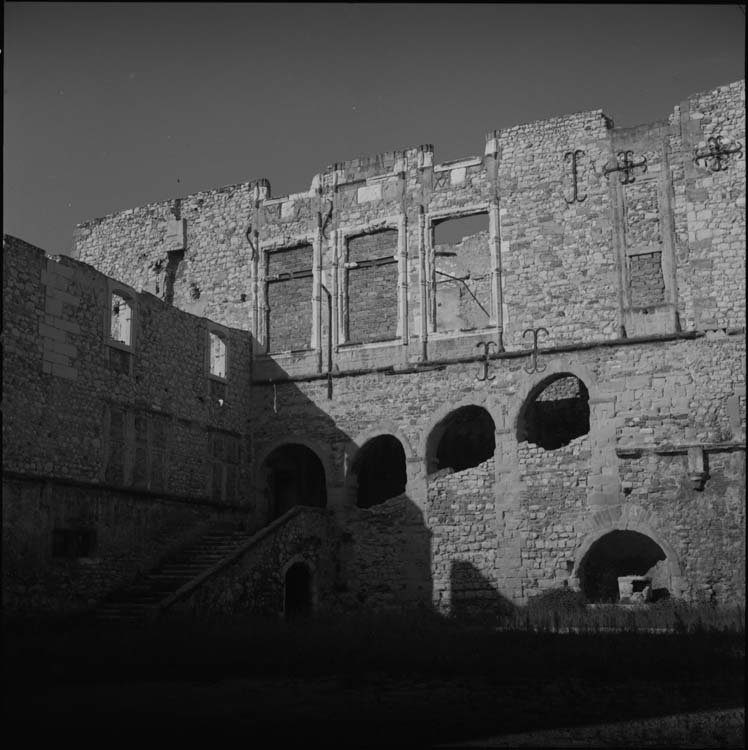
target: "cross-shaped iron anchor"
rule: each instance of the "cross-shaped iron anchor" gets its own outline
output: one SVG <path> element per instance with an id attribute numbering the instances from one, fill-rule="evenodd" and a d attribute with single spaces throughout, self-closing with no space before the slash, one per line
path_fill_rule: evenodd
<path id="1" fill-rule="evenodd" d="M 549 335 L 547 329 L 543 327 L 538 328 L 529 328 L 524 331 L 523 336 L 524 339 L 529 332 L 533 334 L 532 364 L 524 367 L 525 371 L 531 374 L 544 371 L 547 365 L 539 366 L 537 360 L 538 348 L 538 333 L 543 332 L 546 336 Z"/>
<path id="2" fill-rule="evenodd" d="M 703 159 L 707 168 L 714 172 L 727 170 L 729 157 L 732 154 L 737 154 L 739 158 L 742 154 L 742 145 L 738 142 L 726 142 L 722 135 L 714 137 L 709 137 L 707 141 L 708 145 L 706 149 L 695 148 L 694 152 L 695 156 L 693 160 L 696 163 Z"/>
<path id="3" fill-rule="evenodd" d="M 647 160 L 646 156 L 642 156 L 641 160 L 636 163 L 633 159 L 633 151 L 627 150 L 618 152 L 617 157 L 617 162 L 618 166 L 613 167 L 608 164 L 603 169 L 603 173 L 606 177 L 609 173 L 617 171 L 622 173 L 620 180 L 621 184 L 629 184 L 635 181 L 633 174 L 634 169 L 642 167 L 643 174 L 647 172 Z"/>
<path id="4" fill-rule="evenodd" d="M 477 343 L 477 347 L 484 346 L 484 354 L 485 358 L 483 364 L 483 377 L 476 376 L 476 380 L 483 382 L 487 380 L 491 381 L 495 379 L 496 375 L 488 375 L 490 352 L 490 346 L 496 346 L 495 342 L 491 341 L 486 341 Z"/>

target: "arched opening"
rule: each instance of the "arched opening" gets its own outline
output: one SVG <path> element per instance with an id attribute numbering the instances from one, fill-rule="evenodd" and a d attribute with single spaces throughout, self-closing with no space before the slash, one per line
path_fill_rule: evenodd
<path id="1" fill-rule="evenodd" d="M 291 565 L 286 572 L 284 582 L 284 614 L 287 619 L 296 619 L 309 616 L 312 610 L 312 576 L 307 564 L 298 562 Z"/>
<path id="2" fill-rule="evenodd" d="M 520 411 L 517 424 L 517 439 L 520 443 L 524 441 L 535 444 L 546 450 L 554 450 L 569 444 L 574 439 L 589 433 L 590 425 L 589 395 L 586 387 L 580 379 L 573 375 L 564 373 L 545 380 L 531 392 Z"/>
<path id="3" fill-rule="evenodd" d="M 649 537 L 639 532 L 628 530 L 615 530 L 606 534 L 594 542 L 581 562 L 579 572 L 580 586 L 589 602 L 619 602 L 619 577 L 636 577 L 648 579 L 653 599 L 669 597 L 669 578 L 666 554 L 660 546 Z"/>
<path id="4" fill-rule="evenodd" d="M 402 494 L 405 490 L 407 481 L 406 460 L 404 448 L 398 439 L 391 435 L 380 435 L 370 440 L 362 447 L 353 463 L 352 470 L 357 479 L 357 506 L 367 508 Z"/>
<path id="5" fill-rule="evenodd" d="M 300 444 L 288 444 L 276 448 L 265 461 L 267 493 L 272 518 L 277 518 L 294 506 L 299 505 L 317 507 L 325 507 L 327 502 L 325 473 L 323 465 L 317 455 L 309 448 Z"/>
<path id="6" fill-rule="evenodd" d="M 495 454 L 495 424 L 489 412 L 482 407 L 471 405 L 459 408 L 451 413 L 435 426 L 427 442 L 427 462 L 428 474 L 441 469 L 451 468 L 456 472 L 479 465 Z"/>

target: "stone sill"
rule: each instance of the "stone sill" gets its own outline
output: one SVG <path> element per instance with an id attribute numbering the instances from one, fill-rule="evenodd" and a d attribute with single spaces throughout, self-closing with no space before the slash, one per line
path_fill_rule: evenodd
<path id="1" fill-rule="evenodd" d="M 126 344 L 123 342 L 117 341 L 113 339 L 107 339 L 106 344 L 113 348 L 130 353 L 130 354 L 134 354 L 134 347 L 130 344 Z"/>
<path id="2" fill-rule="evenodd" d="M 709 444 L 697 443 L 687 443 L 676 445 L 642 446 L 628 446 L 616 447 L 615 451 L 618 458 L 638 458 L 645 454 L 668 455 L 687 454 L 691 448 L 699 448 L 709 452 L 725 452 L 737 450 L 745 450 L 746 446 L 745 441 L 726 441 L 722 442 Z"/>

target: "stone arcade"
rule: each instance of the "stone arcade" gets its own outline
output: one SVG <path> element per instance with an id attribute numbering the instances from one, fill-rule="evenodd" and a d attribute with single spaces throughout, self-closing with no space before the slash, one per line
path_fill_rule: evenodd
<path id="1" fill-rule="evenodd" d="M 662 122 L 619 129 L 600 111 L 584 112 L 488 133 L 483 155 L 438 165 L 431 145 L 338 163 L 315 176 L 308 191 L 275 198 L 263 179 L 125 211 L 81 224 L 75 230 L 75 258 L 51 256 L 10 236 L 4 241 L 3 573 L 6 611 L 30 614 L 95 608 L 111 617 L 169 611 L 286 613 L 421 606 L 447 613 L 488 609 L 562 586 L 580 587 L 593 600 L 661 596 L 728 603 L 745 599 L 745 89 L 742 81 L 687 98 Z"/>

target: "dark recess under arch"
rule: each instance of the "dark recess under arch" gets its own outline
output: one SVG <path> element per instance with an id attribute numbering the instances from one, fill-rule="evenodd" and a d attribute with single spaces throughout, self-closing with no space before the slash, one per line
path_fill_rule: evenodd
<path id="1" fill-rule="evenodd" d="M 615 530 L 606 534 L 592 544 L 580 565 L 580 586 L 587 599 L 592 602 L 617 602 L 619 597 L 617 580 L 619 576 L 634 575 L 643 576 L 648 573 L 661 561 L 666 560 L 666 554 L 658 544 L 645 534 L 631 530 Z M 655 588 L 653 592 L 656 599 L 669 595 L 666 590 Z"/>
<path id="2" fill-rule="evenodd" d="M 493 456 L 495 449 L 495 425 L 492 417 L 484 407 L 469 405 L 457 409 L 445 417 L 433 430 L 427 444 L 427 460 L 429 473 L 448 467 L 457 472 L 476 466 Z"/>
<path id="3" fill-rule="evenodd" d="M 533 443 L 547 450 L 554 450 L 569 444 L 573 440 L 588 433 L 590 428 L 589 394 L 584 383 L 575 376 L 565 373 L 548 379 L 539 384 L 527 398 L 519 414 L 517 425 L 517 441 Z"/>
<path id="4" fill-rule="evenodd" d="M 402 494 L 405 490 L 407 481 L 406 460 L 405 452 L 399 440 L 391 435 L 380 435 L 370 440 L 362 447 L 353 464 L 353 470 L 357 478 L 357 506 L 367 508 Z"/>
<path id="5" fill-rule="evenodd" d="M 325 507 L 327 502 L 325 472 L 321 461 L 311 449 L 302 444 L 287 444 L 274 449 L 265 462 L 267 489 L 272 518 L 277 518 L 291 508 L 297 505 L 317 507 Z"/>

